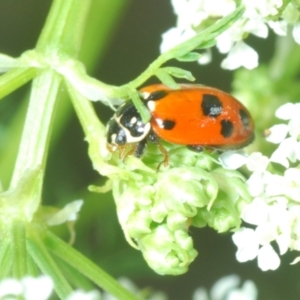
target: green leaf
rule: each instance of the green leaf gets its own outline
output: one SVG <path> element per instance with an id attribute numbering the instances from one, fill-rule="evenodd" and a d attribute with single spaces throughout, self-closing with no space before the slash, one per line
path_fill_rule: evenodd
<path id="1" fill-rule="evenodd" d="M 168 75 L 170 74 L 164 70 L 164 68 L 162 69 L 158 69 L 155 73 L 155 74 L 161 82 L 172 89 L 179 89 L 179 86 L 172 77 L 172 76 Z"/>
<path id="2" fill-rule="evenodd" d="M 146 107 L 142 101 L 137 90 L 133 89 L 130 89 L 128 92 L 131 100 L 141 116 L 143 123 L 148 123 L 151 117 L 149 110 Z"/>
<path id="3" fill-rule="evenodd" d="M 216 45 L 216 41 L 217 40 L 213 39 L 208 41 L 206 42 L 205 42 L 202 44 L 201 45 L 198 49 L 205 49 L 210 48 Z"/>
<path id="4" fill-rule="evenodd" d="M 185 70 L 177 67 L 166 67 L 161 69 L 162 70 L 164 70 L 169 74 L 174 77 L 180 78 L 184 78 L 190 81 L 194 81 L 195 79 L 191 72 Z"/>
<path id="5" fill-rule="evenodd" d="M 191 52 L 181 57 L 178 57 L 177 60 L 183 62 L 189 62 L 196 61 L 200 59 L 202 55 L 203 54 L 195 52 Z"/>

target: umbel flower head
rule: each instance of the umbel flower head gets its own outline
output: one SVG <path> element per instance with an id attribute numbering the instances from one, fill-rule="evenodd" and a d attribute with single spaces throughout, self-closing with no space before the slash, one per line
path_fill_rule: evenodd
<path id="1" fill-rule="evenodd" d="M 196 153 L 182 147 L 167 145 L 170 157 L 169 167 L 161 166 L 158 172 L 157 167 L 163 157 L 154 146 L 149 145 L 148 149 L 142 160 L 128 155 L 126 162 L 121 161 L 117 152 L 112 154 L 103 148 L 103 139 L 101 148 L 105 158 L 99 166 L 99 171 L 111 178 L 112 189 L 117 208 L 118 217 L 127 240 L 132 246 L 141 250 L 143 255 L 150 267 L 160 274 L 169 274 L 176 275 L 184 273 L 188 270 L 189 265 L 195 258 L 198 252 L 194 249 L 192 239 L 189 234 L 189 226 L 203 227 L 209 226 L 220 232 L 225 232 L 231 229 L 239 229 L 241 209 L 251 200 L 246 188 L 245 178 L 238 172 L 221 168 L 216 158 L 216 154 L 204 152 Z"/>
<path id="2" fill-rule="evenodd" d="M 217 18 L 221 18 L 235 10 L 238 5 L 243 5 L 245 8 L 245 12 L 241 18 L 228 30 L 217 37 L 216 44 L 219 51 L 228 56 L 221 62 L 221 67 L 225 69 L 233 70 L 242 66 L 248 69 L 252 69 L 258 67 L 258 53 L 243 41 L 250 33 L 260 38 L 267 38 L 270 28 L 279 36 L 287 36 L 288 24 L 293 27 L 292 33 L 295 41 L 300 44 L 300 24 L 299 19 L 300 15 L 299 2 L 295 1 L 271 0 L 244 0 L 240 1 L 234 0 L 171 0 L 174 12 L 177 16 L 177 24 L 162 35 L 161 52 L 164 52 L 178 44 L 192 37 L 212 23 Z M 211 61 L 211 53 L 209 48 L 199 60 L 200 65 Z"/>
<path id="3" fill-rule="evenodd" d="M 251 173 L 250 177 L 247 181 L 248 190 L 253 198 L 252 202 L 245 205 L 241 212 L 242 219 L 247 223 L 252 225 L 252 228 L 242 227 L 233 235 L 233 240 L 238 248 L 236 255 L 238 261 L 245 262 L 257 258 L 258 266 L 264 271 L 277 269 L 280 264 L 280 259 L 279 254 L 283 255 L 289 250 L 300 250 L 300 177 L 300 144 L 299 139 L 300 135 L 299 116 L 300 107 L 298 103 L 287 103 L 279 107 L 276 113 L 277 117 L 288 123 L 278 124 L 273 126 L 268 130 L 269 134 L 266 140 L 279 145 L 269 158 L 258 152 L 252 153 L 250 156 L 240 160 L 239 166 L 226 156 L 221 158 L 222 163 L 228 167 L 235 168 L 245 164 Z M 277 244 L 278 252 L 273 248 L 273 244 Z"/>

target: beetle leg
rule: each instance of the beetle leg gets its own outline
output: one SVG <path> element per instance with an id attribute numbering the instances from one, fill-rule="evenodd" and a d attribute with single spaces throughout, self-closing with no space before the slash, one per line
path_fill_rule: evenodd
<path id="1" fill-rule="evenodd" d="M 138 143 L 136 145 L 134 149 L 134 152 L 131 154 L 134 154 L 135 157 L 140 158 L 143 154 L 147 146 L 147 140 L 146 138 L 142 140 Z"/>
<path id="2" fill-rule="evenodd" d="M 157 145 L 161 153 L 162 153 L 164 157 L 163 161 L 160 162 L 157 168 L 157 170 L 158 172 L 162 164 L 166 167 L 170 166 L 169 165 L 169 154 L 168 152 L 163 146 L 160 142 L 159 137 L 152 131 L 151 131 L 148 136 L 148 140 L 152 143 Z"/>
<path id="3" fill-rule="evenodd" d="M 203 146 L 199 145 L 187 145 L 187 147 L 188 149 L 193 151 L 196 152 L 202 152 L 204 150 Z"/>
<path id="4" fill-rule="evenodd" d="M 157 171 L 159 171 L 160 167 L 162 164 L 166 167 L 170 166 L 169 165 L 169 155 L 168 151 L 164 148 L 162 144 L 158 141 L 157 144 L 159 149 L 162 153 L 164 157 L 163 161 L 160 162 L 157 168 Z"/>

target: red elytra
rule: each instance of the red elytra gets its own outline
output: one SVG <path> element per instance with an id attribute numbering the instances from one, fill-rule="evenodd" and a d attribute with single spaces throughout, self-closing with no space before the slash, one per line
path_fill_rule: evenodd
<path id="1" fill-rule="evenodd" d="M 152 116 L 150 122 L 153 132 L 161 139 L 176 144 L 195 146 L 211 147 L 219 149 L 237 149 L 245 146 L 253 140 L 254 136 L 254 122 L 249 112 L 244 105 L 232 96 L 218 89 L 200 85 L 182 84 L 179 90 L 173 90 L 161 84 L 154 84 L 141 89 L 140 92 L 150 111 Z"/>

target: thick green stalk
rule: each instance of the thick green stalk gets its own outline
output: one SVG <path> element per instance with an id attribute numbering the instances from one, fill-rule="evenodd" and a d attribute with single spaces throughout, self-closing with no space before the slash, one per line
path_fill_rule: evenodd
<path id="1" fill-rule="evenodd" d="M 128 300 L 138 300 L 138 298 L 132 294 L 118 283 L 114 278 L 109 275 L 87 258 L 78 252 L 69 245 L 48 231 L 45 237 L 45 243 L 48 249 L 67 263 L 75 268 L 88 278 L 108 292 L 115 296 L 117 299 Z"/>
<path id="2" fill-rule="evenodd" d="M 60 76 L 53 71 L 47 70 L 34 79 L 32 87 L 29 105 L 26 118 L 21 141 L 12 179 L 11 182 L 10 188 L 16 188 L 20 180 L 27 170 L 40 169 L 43 171 L 47 152 L 55 103 L 61 80 Z M 41 193 L 41 186 L 39 191 L 36 192 Z"/>
<path id="3" fill-rule="evenodd" d="M 68 295 L 72 292 L 72 288 L 69 284 L 56 263 L 50 254 L 42 241 L 37 233 L 35 233 L 30 236 L 27 240 L 27 247 L 28 251 L 32 258 L 38 266 L 42 271 L 44 273 L 50 276 L 54 283 L 55 289 L 60 299 L 66 299 Z"/>
<path id="4" fill-rule="evenodd" d="M 60 84 L 61 77 L 50 69 L 47 69 L 34 80 L 28 109 L 16 164 L 13 174 L 10 187 L 15 189 L 26 170 L 41 168 L 42 172 L 44 171 L 44 166 L 48 150 L 49 139 L 51 131 L 54 108 Z M 57 56 L 61 58 L 68 56 L 76 57 L 79 50 L 86 19 L 91 0 L 63 0 L 54 0 L 43 30 L 38 41 L 36 49 L 42 53 L 50 59 Z M 41 186 L 38 192 L 41 193 Z"/>
<path id="5" fill-rule="evenodd" d="M 26 241 L 25 237 L 26 233 L 26 229 L 23 222 L 18 220 L 15 220 L 12 224 L 11 237 L 13 256 L 13 274 L 14 278 L 19 278 L 19 279 L 23 277 L 27 274 L 27 261 L 26 256 L 27 258 L 26 247 Z"/>
<path id="6" fill-rule="evenodd" d="M 80 49 L 82 38 L 85 28 L 86 19 L 90 8 L 91 0 L 54 0 L 45 25 L 39 38 L 36 49 L 50 55 L 54 53 L 71 56 L 73 59 L 77 56 Z"/>

